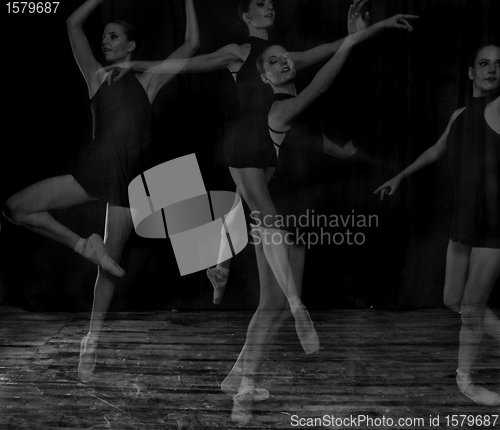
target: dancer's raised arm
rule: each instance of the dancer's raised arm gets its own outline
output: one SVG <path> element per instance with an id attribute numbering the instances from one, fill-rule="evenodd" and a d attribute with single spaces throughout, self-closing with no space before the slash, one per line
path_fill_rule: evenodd
<path id="1" fill-rule="evenodd" d="M 177 74 L 183 73 L 210 72 L 227 68 L 233 72 L 237 72 L 248 56 L 250 51 L 249 43 L 241 45 L 230 44 L 212 53 L 193 57 L 188 60 L 172 60 L 162 63 L 160 68 L 160 62 L 138 61 L 116 65 L 123 68 L 132 68 L 137 71 L 142 71 L 157 66 L 153 70 L 157 73 Z M 419 17 L 414 15 L 398 15 L 368 27 L 369 14 L 361 15 L 361 9 L 368 0 L 355 0 L 348 13 L 348 34 L 353 34 L 367 32 L 361 36 L 362 41 L 385 28 L 404 28 L 412 31 L 412 27 L 407 20 Z M 290 52 L 290 57 L 294 62 L 297 70 L 312 65 L 329 58 L 338 50 L 345 40 L 341 39 L 333 42 L 324 44 L 302 52 Z M 247 23 L 250 35 L 267 39 L 267 32 L 261 33 L 243 18 L 241 19 Z M 270 3 L 264 13 L 272 14 L 274 19 L 274 6 Z M 256 6 L 257 10 L 261 7 L 263 11 L 267 6 Z M 120 78 L 123 72 L 121 70 L 116 79 Z M 110 66 L 105 69 L 110 70 L 117 67 Z"/>
<path id="2" fill-rule="evenodd" d="M 177 60 L 185 61 L 195 53 L 198 48 L 200 43 L 198 25 L 193 0 L 185 0 L 186 14 L 186 24 L 185 39 L 184 43 L 171 54 L 167 59 L 155 66 L 149 69 L 142 75 L 139 78 L 146 90 L 151 103 L 152 103 L 158 92 L 167 82 L 173 78 L 174 74 L 170 74 L 158 73 L 157 69 L 161 69 L 162 65 L 168 61 Z"/>
<path id="3" fill-rule="evenodd" d="M 290 56 L 294 63 L 297 70 L 307 67 L 330 58 L 339 49 L 343 42 L 344 38 L 332 42 L 323 44 L 305 51 L 299 52 L 290 52 Z M 347 23 L 348 35 L 361 31 L 368 27 L 369 23 L 369 14 L 367 11 L 363 16 L 361 10 L 368 1 L 369 0 L 354 0 L 349 9 L 347 19 Z"/>
<path id="4" fill-rule="evenodd" d="M 412 27 L 406 19 L 418 18 L 417 16 L 400 14 L 382 21 L 346 37 L 335 54 L 319 71 L 308 86 L 295 98 L 281 101 L 274 104 L 269 114 L 269 126 L 273 129 L 282 132 L 287 131 L 291 126 L 294 119 L 314 101 L 328 90 L 343 66 L 353 46 L 366 40 L 386 28 L 398 28 L 412 31 Z M 260 56 L 261 73 L 267 68 L 271 73 L 268 77 L 266 72 L 261 74 L 263 81 L 272 85 L 275 92 L 280 92 L 273 83 L 273 73 L 278 87 L 282 76 L 282 69 L 295 70 L 295 66 L 290 54 L 276 51 L 270 53 L 268 48 L 265 53 L 272 55 Z M 275 73 L 279 68 L 279 74 Z"/>
<path id="5" fill-rule="evenodd" d="M 455 120 L 465 108 L 460 108 L 453 113 L 445 131 L 435 144 L 422 153 L 412 164 L 375 190 L 374 194 L 380 193 L 381 201 L 386 194 L 392 196 L 399 186 L 402 180 L 412 174 L 426 166 L 435 162 L 443 155 L 446 149 L 448 136 L 451 126 Z"/>
<path id="6" fill-rule="evenodd" d="M 361 9 L 368 0 L 355 0 L 349 9 L 347 18 L 348 36 L 358 33 L 363 41 L 382 30 L 391 28 L 406 29 L 411 32 L 413 28 L 407 20 L 418 18 L 416 15 L 409 15 L 399 14 L 375 24 L 369 27 L 369 14 L 361 15 Z M 289 52 L 290 56 L 294 63 L 297 70 L 301 69 L 325 60 L 331 57 L 342 45 L 345 39 L 345 37 L 336 41 L 318 46 L 302 52 Z"/>
<path id="7" fill-rule="evenodd" d="M 161 62 L 141 61 L 133 61 L 132 63 L 116 65 L 125 68 L 131 68 L 137 71 L 143 71 L 149 68 L 156 66 L 154 70 L 158 73 L 180 73 L 209 72 L 228 68 L 232 71 L 237 71 L 245 61 L 249 53 L 248 46 L 233 44 L 229 44 L 211 53 L 198 56 L 192 58 L 187 61 L 171 61 L 164 63 L 160 66 Z M 331 57 L 340 47 L 344 39 L 342 39 L 329 43 L 323 44 L 303 52 L 290 52 L 290 55 L 295 63 L 297 69 L 303 68 L 327 59 Z M 348 32 L 351 34 L 364 29 L 368 26 L 369 15 L 361 16 L 361 9 L 368 0 L 355 0 L 348 13 Z M 105 68 L 109 70 L 114 68 L 112 66 Z"/>
<path id="8" fill-rule="evenodd" d="M 97 6 L 105 0 L 87 0 L 76 10 L 71 15 L 67 20 L 67 29 L 72 50 L 77 63 L 86 81 L 90 98 L 96 93 L 100 85 L 104 70 L 100 73 L 96 73 L 102 67 L 94 56 L 87 38 L 83 30 L 83 25 L 87 19 Z"/>

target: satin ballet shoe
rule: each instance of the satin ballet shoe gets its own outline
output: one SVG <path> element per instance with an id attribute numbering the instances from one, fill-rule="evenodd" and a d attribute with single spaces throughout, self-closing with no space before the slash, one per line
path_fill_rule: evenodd
<path id="1" fill-rule="evenodd" d="M 318 337 L 312 321 L 308 312 L 304 305 L 301 303 L 291 310 L 295 320 L 295 328 L 301 344 L 306 354 L 311 354 L 319 352 L 319 339 Z"/>
<path id="2" fill-rule="evenodd" d="M 464 395 L 470 399 L 475 403 L 479 405 L 490 406 L 500 406 L 500 395 L 494 392 L 488 390 L 478 385 L 472 383 L 469 375 L 457 370 L 457 374 L 456 379 L 459 389 Z"/>
<path id="3" fill-rule="evenodd" d="M 124 276 L 125 272 L 109 255 L 105 248 L 102 238 L 97 234 L 92 234 L 86 241 L 82 255 L 89 260 L 111 274 L 120 278 Z"/>
<path id="4" fill-rule="evenodd" d="M 245 407 L 251 407 L 254 402 L 264 401 L 270 397 L 270 393 L 267 389 L 263 388 L 246 387 L 245 389 L 238 391 L 235 397 L 240 404 Z"/>
<path id="5" fill-rule="evenodd" d="M 242 377 L 240 368 L 235 370 L 232 370 L 229 374 L 220 385 L 222 391 L 226 394 L 232 396 L 237 395 L 239 391 Z M 270 394 L 268 390 L 264 388 L 252 388 L 252 401 L 259 402 L 265 400 L 269 398 Z"/>
<path id="6" fill-rule="evenodd" d="M 228 274 L 225 274 L 220 270 L 216 267 L 208 268 L 206 273 L 212 285 L 214 290 L 213 297 L 213 304 L 220 304 L 224 295 L 225 290 L 228 278 Z"/>
<path id="7" fill-rule="evenodd" d="M 90 332 L 81 340 L 80 355 L 78 370 L 79 379 L 83 382 L 87 382 L 92 379 L 94 373 L 96 362 L 97 357 L 96 352 L 96 345 L 94 341 L 90 341 Z"/>

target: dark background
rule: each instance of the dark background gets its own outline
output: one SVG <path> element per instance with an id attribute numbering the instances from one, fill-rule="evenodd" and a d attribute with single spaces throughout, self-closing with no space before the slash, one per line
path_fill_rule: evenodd
<path id="1" fill-rule="evenodd" d="M 329 93 L 318 102 L 318 114 L 326 133 L 342 141 L 353 139 L 361 151 L 349 161 L 329 159 L 324 182 L 328 195 L 325 213 L 378 215 L 379 226 L 356 230 L 364 233 L 367 241 L 361 246 L 318 245 L 307 252 L 303 298 L 309 308 L 374 307 L 397 309 L 441 306 L 451 198 L 445 158 L 407 179 L 393 198 L 381 203 L 373 194 L 375 189 L 402 169 L 439 138 L 454 110 L 466 104 L 471 90 L 467 76 L 468 56 L 472 47 L 491 36 L 498 26 L 499 0 L 373 0 L 369 6 L 372 23 L 401 12 L 421 15 L 412 34 L 390 29 L 355 49 Z M 4 102 L 0 200 L 38 180 L 68 171 L 79 145 L 88 137 L 90 116 L 86 86 L 73 58 L 66 33 L 65 20 L 82 1 L 63 0 L 55 14 L 8 14 L 4 5 L 2 33 Z M 237 108 L 235 85 L 228 70 L 219 72 L 178 76 L 162 89 L 154 104 L 155 121 L 154 128 L 157 164 L 192 152 L 196 152 L 208 190 L 234 189 L 221 153 L 222 127 Z M 89 310 L 91 305 L 96 267 L 62 246 L 15 226 L 2 217 L 0 301 L 35 310 Z M 114 310 L 165 308 L 211 308 L 212 287 L 203 272 L 180 278 L 169 241 L 143 240 L 134 235 L 124 257 L 128 276 L 119 282 L 113 305 Z M 162 59 L 183 42 L 185 21 L 183 0 L 108 0 L 87 20 L 86 31 L 97 57 L 103 25 L 112 18 L 131 20 L 141 27 L 145 36 L 144 59 Z M 289 50 L 302 50 L 345 36 L 349 0 L 276 0 L 277 21 L 271 37 Z M 237 0 L 195 0 L 202 44 L 197 54 L 212 52 L 227 43 L 245 43 L 245 32 L 235 26 Z M 232 271 L 222 309 L 255 308 L 259 292 L 254 252 L 250 245 L 233 260 Z M 54 214 L 83 237 L 104 230 L 104 203 L 91 203 Z M 298 83 L 299 90 L 312 78 L 318 67 L 302 71 Z M 500 297 L 494 293 L 491 300 L 497 303 Z"/>

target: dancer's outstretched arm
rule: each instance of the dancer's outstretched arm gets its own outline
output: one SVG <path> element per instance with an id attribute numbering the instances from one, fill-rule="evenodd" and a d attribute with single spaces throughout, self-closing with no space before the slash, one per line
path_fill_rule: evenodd
<path id="1" fill-rule="evenodd" d="M 200 43 L 198 25 L 193 0 L 185 0 L 186 14 L 186 26 L 185 39 L 184 43 L 171 54 L 167 59 L 155 66 L 146 70 L 146 72 L 139 77 L 147 92 L 151 103 L 153 102 L 159 90 L 169 81 L 174 77 L 174 74 L 170 74 L 158 73 L 156 69 L 161 68 L 163 63 L 177 59 L 188 59 L 195 53 L 198 48 Z"/>
<path id="2" fill-rule="evenodd" d="M 155 68 L 156 73 L 184 73 L 209 72 L 228 68 L 233 71 L 237 71 L 245 61 L 250 51 L 249 46 L 244 45 L 230 44 L 212 53 L 193 57 L 188 60 L 174 60 L 162 63 L 162 67 Z M 419 17 L 414 15 L 397 15 L 367 28 L 369 15 L 362 16 L 360 11 L 367 0 L 355 0 L 354 4 L 350 7 L 348 15 L 348 29 L 350 35 L 359 33 L 360 41 L 367 39 L 385 28 L 402 28 L 412 31 L 412 27 L 407 20 Z M 303 52 L 291 52 L 290 56 L 296 64 L 296 69 L 300 69 L 330 58 L 342 45 L 345 39 L 341 39 L 336 41 L 319 46 Z M 117 69 L 116 65 L 123 68 L 131 68 L 137 71 L 143 71 L 154 66 L 159 66 L 160 62 L 138 61 L 133 61 L 128 63 L 124 63 L 106 67 L 106 70 Z M 115 79 L 119 79 L 123 72 L 121 72 Z"/>
<path id="3" fill-rule="evenodd" d="M 100 64 L 95 58 L 93 54 L 87 38 L 83 30 L 83 25 L 90 15 L 103 0 L 88 0 L 72 13 L 67 20 L 67 29 L 70 41 L 71 47 L 77 63 L 86 81 L 90 99 L 97 92 L 105 72 Z"/>
<path id="4" fill-rule="evenodd" d="M 361 9 L 368 0 L 356 0 L 350 7 L 348 13 L 348 36 L 359 33 L 360 41 L 368 39 L 382 30 L 391 28 L 406 29 L 411 32 L 413 28 L 407 20 L 419 18 L 415 15 L 410 15 L 400 14 L 379 22 L 371 26 L 368 26 L 369 20 L 369 14 L 361 15 Z M 329 58 L 338 51 L 346 38 L 343 38 L 336 41 L 318 46 L 302 52 L 290 52 L 290 55 L 295 64 L 297 70 L 301 69 L 325 60 Z"/>
<path id="5" fill-rule="evenodd" d="M 342 44 L 335 54 L 319 71 L 307 87 L 293 99 L 289 99 L 274 103 L 269 114 L 269 126 L 273 129 L 282 132 L 287 131 L 291 126 L 295 118 L 309 106 L 319 97 L 327 91 L 330 87 L 345 63 L 352 48 L 356 45 L 375 35 L 381 30 L 385 28 L 396 28 L 405 29 L 411 32 L 412 28 L 406 19 L 417 18 L 417 16 L 411 15 L 397 15 L 375 24 L 365 29 L 347 36 L 343 41 Z M 286 54 L 290 61 L 291 59 L 290 54 Z"/>
<path id="6" fill-rule="evenodd" d="M 212 53 L 197 56 L 187 59 L 169 59 L 165 61 L 131 61 L 108 66 L 103 69 L 105 71 L 117 71 L 120 73 L 114 77 L 115 81 L 120 79 L 123 74 L 129 69 L 140 72 L 147 70 L 151 73 L 166 74 L 209 72 L 226 69 L 235 70 L 239 69 L 246 59 L 250 51 L 250 47 L 245 48 L 245 45 L 229 44 Z"/>
<path id="7" fill-rule="evenodd" d="M 335 54 L 319 71 L 308 86 L 294 98 L 274 102 L 269 113 L 268 119 L 270 128 L 279 132 L 285 132 L 290 129 L 296 117 L 308 107 L 317 99 L 328 90 L 343 66 L 355 42 L 352 36 L 348 36 L 344 41 L 341 47 Z M 291 59 L 288 54 L 283 54 L 282 58 L 291 64 Z M 269 62 L 274 62 L 278 60 L 273 56 L 268 59 Z M 262 75 L 264 81 L 268 80 L 266 76 Z"/>
<path id="8" fill-rule="evenodd" d="M 386 194 L 392 196 L 395 192 L 403 179 L 426 166 L 435 162 L 442 156 L 446 149 L 447 145 L 447 138 L 452 124 L 457 117 L 462 113 L 465 108 L 460 108 L 453 113 L 445 131 L 435 144 L 422 153 L 412 164 L 375 190 L 374 194 L 380 193 L 381 199 L 382 201 Z"/>
<path id="9" fill-rule="evenodd" d="M 127 63 L 123 63 L 112 66 L 107 66 L 105 70 L 118 70 L 119 68 L 126 69 L 131 68 L 136 71 L 142 71 L 154 68 L 155 73 L 165 73 L 169 74 L 203 72 L 208 72 L 225 69 L 225 68 L 238 69 L 245 60 L 249 53 L 249 49 L 236 44 L 229 44 L 212 53 L 202 55 L 191 58 L 189 61 L 171 61 L 162 64 L 160 61 L 134 61 Z M 290 54 L 296 63 L 297 69 L 303 68 L 329 58 L 336 52 L 343 42 L 344 38 L 330 43 L 324 44 L 303 52 L 291 52 Z M 361 9 L 368 0 L 354 0 L 354 3 L 350 7 L 348 15 L 348 32 L 351 34 L 364 29 L 368 26 L 369 15 L 361 16 Z M 119 74 L 115 76 L 115 80 L 119 79 L 124 72 L 119 70 Z"/>
<path id="10" fill-rule="evenodd" d="M 297 71 L 304 68 L 328 59 L 339 49 L 345 39 L 342 38 L 333 42 L 323 44 L 302 52 L 289 52 L 290 56 L 294 63 Z M 354 0 L 353 4 L 349 8 L 347 20 L 348 35 L 358 32 L 367 28 L 369 24 L 369 16 L 368 12 L 363 16 L 360 11 L 369 0 Z"/>

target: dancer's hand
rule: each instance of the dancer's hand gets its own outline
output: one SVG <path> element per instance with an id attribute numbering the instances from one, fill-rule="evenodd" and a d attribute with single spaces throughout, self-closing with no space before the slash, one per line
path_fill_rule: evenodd
<path id="1" fill-rule="evenodd" d="M 347 152 L 348 156 L 346 157 L 349 158 L 356 154 L 358 151 L 358 149 L 354 144 L 352 140 L 345 145 L 344 145 L 343 149 Z"/>
<path id="2" fill-rule="evenodd" d="M 112 82 L 116 82 L 120 80 L 123 76 L 133 69 L 133 62 L 121 62 L 123 63 L 118 63 L 107 66 L 100 69 L 95 73 L 97 74 L 108 73 L 106 80 L 109 86 Z"/>
<path id="3" fill-rule="evenodd" d="M 350 7 L 349 7 L 347 24 L 348 30 L 349 35 L 365 29 L 369 25 L 370 15 L 368 11 L 363 15 L 361 11 L 363 7 L 369 0 L 354 0 Z"/>
<path id="4" fill-rule="evenodd" d="M 383 200 L 385 195 L 392 196 L 400 185 L 402 178 L 398 175 L 396 176 L 385 183 L 374 192 L 374 194 L 380 193 L 381 199 L 382 202 Z"/>
<path id="5" fill-rule="evenodd" d="M 416 15 L 402 14 L 398 14 L 385 20 L 381 21 L 381 24 L 386 28 L 394 28 L 406 30 L 410 32 L 413 31 L 413 26 L 406 20 L 411 19 L 417 19 L 420 17 Z"/>

